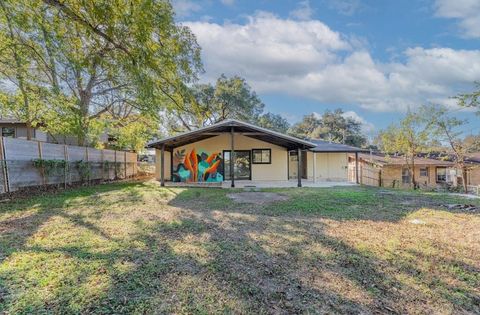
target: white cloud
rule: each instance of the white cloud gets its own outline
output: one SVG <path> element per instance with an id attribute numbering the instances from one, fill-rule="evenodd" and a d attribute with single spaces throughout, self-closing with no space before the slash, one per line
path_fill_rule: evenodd
<path id="1" fill-rule="evenodd" d="M 344 15 L 350 16 L 356 13 L 362 6 L 362 4 L 360 0 L 328 0 L 328 5 L 330 8 L 335 10 Z"/>
<path id="2" fill-rule="evenodd" d="M 310 4 L 309 0 L 303 0 L 305 1 L 300 1 L 297 8 L 289 13 L 289 17 L 300 20 L 310 20 L 314 12 L 314 10 L 310 5 Z"/>
<path id="3" fill-rule="evenodd" d="M 445 104 L 452 103 L 449 97 L 471 88 L 473 82 L 480 79 L 480 50 L 456 50 L 448 48 L 431 48 L 413 47 L 402 52 L 405 62 L 393 62 L 383 63 L 373 59 L 367 49 L 355 40 L 345 37 L 318 20 L 300 21 L 280 18 L 269 13 L 261 12 L 247 18 L 246 24 L 195 22 L 185 23 L 194 31 L 203 50 L 203 59 L 206 70 L 205 80 L 214 81 L 220 74 L 233 75 L 237 74 L 246 78 L 253 88 L 259 92 L 279 93 L 305 97 L 334 105 L 350 104 L 374 111 L 400 111 L 429 102 Z"/>
<path id="4" fill-rule="evenodd" d="M 234 5 L 235 1 L 236 0 L 221 0 L 222 4 L 229 6 L 230 6 Z"/>
<path id="5" fill-rule="evenodd" d="M 343 116 L 346 118 L 350 118 L 359 123 L 362 125 L 362 132 L 365 134 L 373 134 L 375 130 L 375 126 L 356 113 L 355 111 L 346 111 L 348 112 L 344 112 Z"/>
<path id="6" fill-rule="evenodd" d="M 197 2 L 190 0 L 172 0 L 172 5 L 177 16 L 182 17 L 186 17 L 192 14 L 192 13 L 200 11 L 203 7 Z"/>
<path id="7" fill-rule="evenodd" d="M 435 15 L 439 17 L 458 19 L 459 21 L 459 26 L 462 30 L 464 36 L 468 38 L 480 38 L 480 0 L 435 0 Z"/>

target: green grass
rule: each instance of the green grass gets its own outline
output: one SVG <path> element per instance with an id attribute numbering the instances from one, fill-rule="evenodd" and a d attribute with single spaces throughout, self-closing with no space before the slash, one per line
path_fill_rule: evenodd
<path id="1" fill-rule="evenodd" d="M 480 214 L 447 210 L 442 204 L 463 203 L 480 205 L 480 201 L 432 193 L 397 191 L 360 187 L 268 189 L 290 197 L 287 201 L 258 205 L 233 203 L 227 196 L 232 190 L 189 188 L 162 188 L 154 183 L 125 183 L 94 186 L 12 201 L 0 204 L 0 313 L 19 314 L 64 314 L 174 313 L 197 314 L 228 313 L 266 314 L 273 313 L 480 313 Z"/>

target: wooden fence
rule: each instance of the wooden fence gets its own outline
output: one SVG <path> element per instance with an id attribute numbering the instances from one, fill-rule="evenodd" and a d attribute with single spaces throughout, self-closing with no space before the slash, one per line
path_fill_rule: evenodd
<path id="1" fill-rule="evenodd" d="M 359 176 L 359 183 L 363 185 L 374 186 L 382 186 L 382 173 L 381 169 L 363 165 L 359 163 L 358 178 Z M 349 165 L 348 170 L 348 179 L 351 183 L 356 181 L 356 169 L 355 165 Z"/>
<path id="2" fill-rule="evenodd" d="M 75 183 L 121 179 L 133 177 L 137 175 L 137 154 L 129 152 L 110 150 L 100 150 L 92 148 L 49 143 L 5 137 L 0 137 L 0 193 L 12 192 L 25 187 L 48 185 L 70 185 Z"/>

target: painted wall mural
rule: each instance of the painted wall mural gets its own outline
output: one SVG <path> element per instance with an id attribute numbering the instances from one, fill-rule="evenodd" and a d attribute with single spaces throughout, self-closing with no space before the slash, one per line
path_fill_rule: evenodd
<path id="1" fill-rule="evenodd" d="M 209 154 L 204 151 L 199 151 L 198 154 L 195 148 L 188 152 L 184 149 L 176 150 L 173 157 L 173 182 L 223 182 L 223 161 L 221 152 Z"/>

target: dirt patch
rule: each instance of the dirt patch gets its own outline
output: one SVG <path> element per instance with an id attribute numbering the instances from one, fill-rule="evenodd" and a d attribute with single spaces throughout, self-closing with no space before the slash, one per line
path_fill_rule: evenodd
<path id="1" fill-rule="evenodd" d="M 239 193 L 230 193 L 226 195 L 235 202 L 240 203 L 265 204 L 271 203 L 279 201 L 285 201 L 289 199 L 288 196 L 276 193 L 268 192 L 243 192 Z"/>

